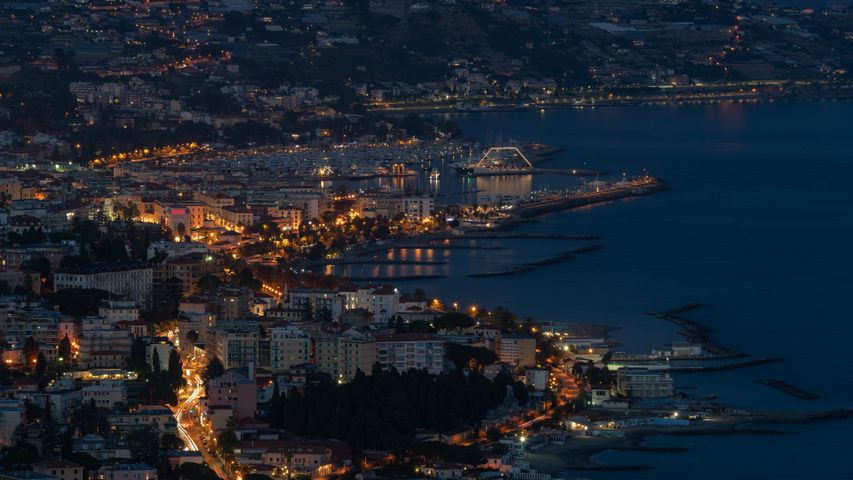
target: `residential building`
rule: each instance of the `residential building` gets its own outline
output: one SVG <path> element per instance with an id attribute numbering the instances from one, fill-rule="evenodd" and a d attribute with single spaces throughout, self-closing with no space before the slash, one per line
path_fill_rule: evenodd
<path id="1" fill-rule="evenodd" d="M 259 326 L 257 322 L 243 321 L 245 322 L 220 322 L 212 329 L 213 343 L 213 353 L 222 363 L 225 369 L 239 367 L 250 364 L 257 365 L 259 345 Z"/>
<path id="2" fill-rule="evenodd" d="M 106 319 L 110 323 L 115 323 L 121 321 L 132 322 L 139 319 L 139 310 L 138 303 L 134 300 L 128 300 L 110 299 L 102 302 L 99 308 L 99 316 Z"/>
<path id="3" fill-rule="evenodd" d="M 638 367 L 622 367 L 617 372 L 617 390 L 619 394 L 627 397 L 644 398 L 664 398 L 671 397 L 674 393 L 674 380 L 670 374 L 664 371 L 647 369 Z"/>
<path id="4" fill-rule="evenodd" d="M 96 380 L 89 383 L 81 389 L 82 401 L 83 405 L 87 405 L 94 401 L 95 407 L 103 409 L 112 410 L 118 404 L 127 404 L 127 389 L 124 380 Z"/>
<path id="5" fill-rule="evenodd" d="M 534 337 L 525 335 L 505 335 L 500 337 L 497 344 L 498 348 L 498 353 L 500 361 L 516 367 L 531 367 L 536 366 L 536 340 Z"/>
<path id="6" fill-rule="evenodd" d="M 62 269 L 54 274 L 54 287 L 56 291 L 75 288 L 86 289 L 97 289 L 106 291 L 116 295 L 120 295 L 147 305 L 150 301 L 153 283 L 153 272 L 152 268 L 139 264 L 98 264 L 93 266 L 70 269 Z"/>
<path id="7" fill-rule="evenodd" d="M 279 372 L 290 369 L 293 366 L 310 362 L 310 352 L 311 338 L 306 332 L 294 326 L 280 322 L 275 324 L 269 329 L 270 341 L 270 367 L 273 372 Z"/>
<path id="8" fill-rule="evenodd" d="M 83 480 L 84 476 L 84 469 L 81 465 L 65 460 L 58 459 L 56 460 L 45 460 L 32 464 L 32 468 L 34 472 L 46 475 L 50 475 L 58 480 Z"/>
<path id="9" fill-rule="evenodd" d="M 141 462 L 137 464 L 119 464 L 103 467 L 98 472 L 100 480 L 158 480 L 158 474 L 157 469 Z"/>
<path id="10" fill-rule="evenodd" d="M 14 434 L 17 428 L 23 422 L 25 408 L 22 399 L 4 399 L 0 401 L 0 447 L 5 446 L 11 446 L 14 442 Z"/>
<path id="11" fill-rule="evenodd" d="M 384 334 L 376 336 L 376 359 L 384 368 L 394 368 L 401 372 L 407 371 L 411 369 L 426 370 L 430 373 L 435 374 L 441 373 L 444 368 L 444 342 L 440 337 L 424 334 Z"/>
<path id="12" fill-rule="evenodd" d="M 239 419 L 246 418 L 254 418 L 257 407 L 257 386 L 254 380 L 233 370 L 228 370 L 222 376 L 212 379 L 208 382 L 208 407 L 228 407 L 232 409 L 234 416 Z"/>

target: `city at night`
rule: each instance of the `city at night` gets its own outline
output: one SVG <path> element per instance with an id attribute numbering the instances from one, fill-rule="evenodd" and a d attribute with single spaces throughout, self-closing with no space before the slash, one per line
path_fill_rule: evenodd
<path id="1" fill-rule="evenodd" d="M 853 471 L 849 442 L 853 427 L 853 208 L 853 0 L 1 0 L 0 22 L 0 480 L 627 480 L 847 478 Z"/>

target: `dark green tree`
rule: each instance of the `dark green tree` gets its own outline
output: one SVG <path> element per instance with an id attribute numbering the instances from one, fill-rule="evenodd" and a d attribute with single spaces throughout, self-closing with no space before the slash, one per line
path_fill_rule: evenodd
<path id="1" fill-rule="evenodd" d="M 213 356 L 209 361 L 204 371 L 204 378 L 208 380 L 220 377 L 224 374 L 224 367 L 221 361 L 217 357 Z"/>

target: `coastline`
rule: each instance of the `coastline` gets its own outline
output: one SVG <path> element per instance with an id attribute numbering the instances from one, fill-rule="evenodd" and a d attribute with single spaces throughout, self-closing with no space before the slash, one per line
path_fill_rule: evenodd
<path id="1" fill-rule="evenodd" d="M 801 412 L 754 412 L 741 415 L 734 415 L 709 422 L 680 427 L 676 426 L 645 427 L 627 432 L 625 436 L 620 438 L 606 438 L 602 437 L 588 438 L 569 437 L 563 445 L 548 445 L 527 456 L 531 466 L 540 472 L 554 475 L 567 471 L 637 471 L 653 469 L 654 465 L 610 465 L 597 461 L 594 457 L 608 451 L 685 452 L 689 450 L 685 447 L 650 447 L 642 445 L 646 439 L 653 436 L 744 435 L 786 435 L 791 433 L 782 430 L 771 428 L 745 428 L 752 425 L 781 425 L 804 424 L 853 418 L 853 408 L 842 409 L 811 413 Z"/>
<path id="2" fill-rule="evenodd" d="M 461 108 L 455 105 L 431 104 L 433 105 L 403 104 L 397 106 L 381 108 L 372 108 L 368 107 L 368 111 L 395 114 L 419 113 L 424 114 L 454 114 L 516 112 L 533 110 L 582 109 L 609 107 L 697 105 L 734 102 L 767 103 L 781 101 L 802 101 L 853 100 L 853 85 L 835 85 L 817 81 L 806 84 L 795 84 L 787 90 L 752 91 L 747 89 L 771 86 L 782 88 L 791 81 L 780 80 L 746 82 L 736 89 L 713 92 L 700 89 L 694 92 L 685 87 L 657 86 L 645 87 L 660 89 L 660 93 L 649 95 L 631 95 L 625 98 L 609 98 L 610 92 L 596 92 L 602 98 L 587 100 L 592 95 L 560 98 L 540 103 L 518 102 L 493 103 L 475 108 Z"/>

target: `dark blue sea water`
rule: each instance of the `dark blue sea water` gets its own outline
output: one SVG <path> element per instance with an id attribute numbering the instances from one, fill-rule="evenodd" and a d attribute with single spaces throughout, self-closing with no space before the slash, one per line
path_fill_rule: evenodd
<path id="1" fill-rule="evenodd" d="M 552 241 L 502 241 L 503 250 L 407 251 L 393 254 L 451 259 L 451 264 L 437 267 L 394 267 L 361 270 L 357 273 L 445 273 L 449 278 L 407 284 L 463 305 L 504 305 L 521 314 L 547 320 L 618 325 L 615 339 L 625 344 L 624 350 L 641 352 L 677 339 L 674 328 L 642 312 L 669 308 L 690 302 L 703 302 L 707 306 L 686 316 L 713 327 L 717 342 L 753 355 L 784 357 L 783 363 L 719 373 L 682 376 L 677 381 L 694 393 L 712 393 L 731 405 L 766 410 L 823 409 L 853 406 L 853 103 L 814 102 L 810 103 L 738 104 L 680 107 L 642 107 L 452 115 L 468 136 L 484 139 L 502 135 L 566 148 L 549 167 L 586 167 L 636 173 L 645 168 L 669 182 L 670 191 L 647 197 L 548 215 L 520 231 L 602 235 L 603 250 L 515 277 L 467 278 L 466 273 L 493 270 L 528 260 L 544 258 L 576 245 Z M 795 433 L 785 436 L 672 437 L 649 440 L 654 444 L 689 446 L 690 453 L 648 454 L 605 453 L 598 459 L 613 463 L 657 465 L 651 472 L 571 476 L 578 478 L 682 478 L 688 468 L 693 478 L 794 478 L 817 475 L 833 477 L 853 471 L 849 445 L 853 421 L 781 428 Z M 812 402 L 794 399 L 755 381 L 777 377 L 824 397 Z M 508 179 L 499 187 L 512 190 L 567 182 L 565 178 L 534 177 L 530 179 Z M 463 179 L 442 178 L 442 191 L 462 188 Z"/>

